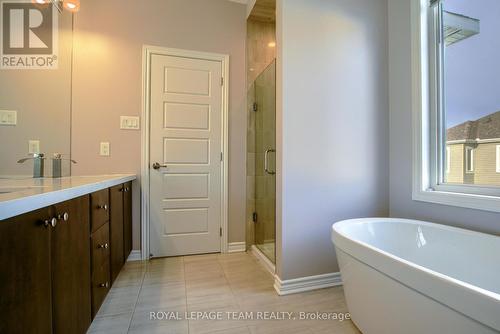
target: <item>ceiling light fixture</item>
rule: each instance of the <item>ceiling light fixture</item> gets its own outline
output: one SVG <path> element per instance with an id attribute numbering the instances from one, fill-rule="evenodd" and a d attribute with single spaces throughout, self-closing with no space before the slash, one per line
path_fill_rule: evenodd
<path id="1" fill-rule="evenodd" d="M 80 8 L 80 0 L 64 0 L 63 3 L 63 7 L 67 10 L 71 12 L 78 12 Z"/>
<path id="2" fill-rule="evenodd" d="M 36 5 L 46 5 L 50 3 L 52 3 L 55 7 L 60 13 L 62 12 L 63 8 L 70 12 L 74 13 L 79 11 L 80 7 L 80 0 L 32 0 L 30 1 Z"/>

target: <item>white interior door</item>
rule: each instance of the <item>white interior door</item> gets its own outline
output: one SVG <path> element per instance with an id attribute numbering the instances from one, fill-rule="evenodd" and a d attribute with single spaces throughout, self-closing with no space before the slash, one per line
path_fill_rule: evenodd
<path id="1" fill-rule="evenodd" d="M 222 113 L 222 62 L 218 61 L 163 55 L 152 55 L 150 70 L 151 85 L 150 90 L 151 115 L 150 120 L 150 251 L 154 257 L 220 252 L 222 195 L 221 191 Z"/>

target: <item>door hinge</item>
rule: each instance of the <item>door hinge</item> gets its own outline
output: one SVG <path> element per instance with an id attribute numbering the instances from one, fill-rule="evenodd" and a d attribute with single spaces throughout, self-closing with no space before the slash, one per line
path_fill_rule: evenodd
<path id="1" fill-rule="evenodd" d="M 222 227 L 220 227 L 220 234 L 221 238 L 223 234 L 222 231 Z"/>
<path id="2" fill-rule="evenodd" d="M 253 103 L 253 111 L 256 112 L 258 111 L 258 105 L 255 101 L 255 103 Z"/>
<path id="3" fill-rule="evenodd" d="M 220 157 L 220 161 L 223 161 L 223 152 L 221 152 Z"/>
<path id="4" fill-rule="evenodd" d="M 221 77 L 221 86 L 224 86 L 224 77 Z"/>
<path id="5" fill-rule="evenodd" d="M 254 223 L 257 222 L 258 217 L 257 212 L 253 212 L 252 216 L 252 220 Z"/>

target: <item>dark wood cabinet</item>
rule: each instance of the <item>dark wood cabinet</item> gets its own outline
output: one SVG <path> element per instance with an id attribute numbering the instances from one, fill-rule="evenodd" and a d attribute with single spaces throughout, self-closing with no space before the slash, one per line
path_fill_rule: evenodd
<path id="1" fill-rule="evenodd" d="M 53 205 L 53 212 L 58 221 L 56 227 L 51 229 L 51 256 L 52 290 L 53 328 L 54 333 L 85 333 L 91 322 L 91 314 L 90 303 L 91 299 L 90 284 L 90 231 L 89 208 L 89 196 L 84 196 L 73 200 Z"/>
<path id="2" fill-rule="evenodd" d="M 51 218 L 50 208 L 44 208 L 15 217 L 0 221 L 0 262 L 2 267 L 0 275 L 0 333 L 52 333 L 51 283 L 50 244 L 51 227 L 45 227 L 43 222 Z"/>
<path id="3" fill-rule="evenodd" d="M 112 283 L 116 279 L 125 261 L 124 250 L 124 197 L 125 185 L 119 185 L 109 189 L 110 207 L 110 240 L 111 248 L 110 252 L 111 264 L 111 277 Z"/>
<path id="4" fill-rule="evenodd" d="M 39 334 L 62 333 L 85 334 L 105 298 L 113 281 L 118 275 L 132 248 L 131 183 L 126 183 L 21 215 L 0 221 L 0 263 L 2 267 L 0 274 L 0 333 L 35 333 Z"/>
<path id="5" fill-rule="evenodd" d="M 91 241 L 92 246 L 91 250 L 92 258 L 92 316 L 95 317 L 111 286 L 110 267 L 110 256 L 109 223 L 106 223 L 93 233 L 92 232 Z"/>
<path id="6" fill-rule="evenodd" d="M 124 187 L 124 199 L 123 203 L 124 209 L 124 255 L 126 261 L 132 250 L 133 245 L 132 244 L 132 182 L 128 182 L 123 185 Z"/>
<path id="7" fill-rule="evenodd" d="M 90 201 L 91 209 L 90 207 L 91 217 L 91 231 L 94 232 L 100 228 L 103 225 L 109 221 L 109 211 L 110 207 L 109 200 L 109 193 L 108 189 L 104 189 L 93 193 L 90 196 Z"/>

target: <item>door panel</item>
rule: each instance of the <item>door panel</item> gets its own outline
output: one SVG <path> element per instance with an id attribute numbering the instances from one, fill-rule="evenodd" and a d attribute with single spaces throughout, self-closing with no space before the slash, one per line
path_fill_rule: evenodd
<path id="1" fill-rule="evenodd" d="M 92 233 L 91 241 L 92 271 L 92 281 L 91 285 L 92 289 L 92 315 L 95 317 L 111 286 L 110 278 L 111 278 L 110 270 L 109 227 L 109 223 L 106 223 L 96 231 Z"/>
<path id="2" fill-rule="evenodd" d="M 54 205 L 53 209 L 56 217 L 63 217 L 64 213 L 68 214 L 68 220 L 60 219 L 55 227 L 51 229 L 51 249 L 52 291 L 53 329 L 54 333 L 86 333 L 91 321 L 90 258 L 90 229 L 89 206 L 89 195 Z"/>
<path id="3" fill-rule="evenodd" d="M 222 138 L 222 62 L 209 60 L 159 55 L 153 55 L 151 66 L 151 137 L 150 158 L 151 164 L 156 163 L 167 166 L 150 170 L 150 202 L 150 232 L 151 252 L 154 257 L 216 252 L 220 251 L 221 201 L 221 166 Z"/>
<path id="4" fill-rule="evenodd" d="M 276 123 L 275 118 L 276 113 L 275 82 L 275 62 L 273 62 L 255 79 L 255 99 L 258 109 L 255 115 L 255 149 L 256 153 L 255 166 L 255 210 L 257 214 L 257 220 L 255 226 L 255 244 L 274 264 L 275 260 L 275 236 L 276 214 L 276 179 L 275 175 L 276 167 L 276 156 L 275 152 L 276 144 L 275 140 L 276 136 Z"/>
<path id="5" fill-rule="evenodd" d="M 51 282 L 50 259 L 50 240 L 51 228 L 43 226 L 43 221 L 52 217 L 48 207 L 15 217 L 0 221 L 0 262 L 2 266 L 0 277 L 0 311 L 1 315 L 0 328 L 0 333 L 30 333 L 47 334 L 52 333 Z"/>
<path id="6" fill-rule="evenodd" d="M 111 262 L 110 260 L 111 268 L 111 277 L 112 283 L 116 279 L 124 263 L 124 214 L 123 197 L 125 193 L 125 185 L 118 185 L 109 189 L 110 203 L 110 249 Z"/>
<path id="7" fill-rule="evenodd" d="M 124 261 L 126 261 L 130 254 L 132 250 L 133 245 L 132 238 L 132 182 L 128 182 L 124 184 L 123 206 L 124 218 L 124 239 L 123 243 L 124 247 Z"/>

